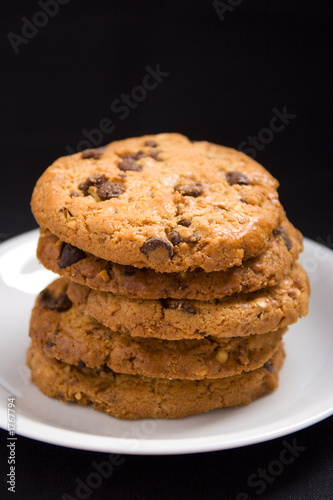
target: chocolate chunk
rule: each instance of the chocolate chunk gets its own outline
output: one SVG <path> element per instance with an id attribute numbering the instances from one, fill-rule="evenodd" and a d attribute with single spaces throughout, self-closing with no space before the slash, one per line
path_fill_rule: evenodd
<path id="1" fill-rule="evenodd" d="M 93 174 L 88 177 L 85 181 L 79 184 L 78 188 L 83 191 L 86 196 L 89 194 L 89 187 L 93 185 L 99 186 L 100 185 L 105 182 L 106 182 L 106 178 L 104 176 Z"/>
<path id="2" fill-rule="evenodd" d="M 102 199 L 100 200 L 105 200 L 113 198 L 118 198 L 125 190 L 120 184 L 111 182 L 109 181 L 104 181 L 97 189 L 97 195 Z"/>
<path id="3" fill-rule="evenodd" d="M 98 186 L 106 182 L 106 178 L 103 176 L 97 174 L 93 174 L 89 176 L 88 179 L 91 183 L 93 185 L 94 185 Z"/>
<path id="4" fill-rule="evenodd" d="M 180 220 L 178 223 L 178 225 L 184 226 L 185 227 L 189 227 L 191 225 L 191 221 L 187 219 L 182 219 L 184 220 Z"/>
<path id="5" fill-rule="evenodd" d="M 147 156 L 149 156 L 155 160 L 156 161 L 162 161 L 158 156 L 158 155 L 160 152 L 161 151 L 157 150 L 154 152 L 149 153 L 149 155 Z"/>
<path id="6" fill-rule="evenodd" d="M 134 267 L 130 266 L 125 266 L 123 272 L 124 276 L 133 276 L 135 274 L 135 270 Z"/>
<path id="7" fill-rule="evenodd" d="M 174 245 L 178 245 L 182 240 L 183 242 L 181 235 L 175 230 L 173 228 L 168 237 L 171 242 Z"/>
<path id="8" fill-rule="evenodd" d="M 171 243 L 162 238 L 156 237 L 152 237 L 146 241 L 140 249 L 143 254 L 148 258 L 156 251 L 161 251 L 159 250 L 165 251 L 163 252 L 167 254 L 167 259 L 172 257 L 174 252 Z"/>
<path id="9" fill-rule="evenodd" d="M 226 175 L 226 179 L 227 181 L 230 185 L 239 184 L 247 185 L 251 183 L 250 182 L 248 178 L 240 172 L 236 171 L 231 171 L 233 172 L 228 172 Z"/>
<path id="10" fill-rule="evenodd" d="M 142 171 L 142 166 L 134 162 L 134 160 L 130 158 L 126 159 L 125 159 L 118 164 L 118 168 L 123 171 Z"/>
<path id="11" fill-rule="evenodd" d="M 100 158 L 102 154 L 102 148 L 98 149 L 87 149 L 83 151 L 82 150 L 81 157 L 84 159 L 94 158 L 95 159 L 100 159 Z"/>
<path id="12" fill-rule="evenodd" d="M 53 343 L 46 343 L 45 346 L 47 348 L 51 348 L 57 344 Z"/>
<path id="13" fill-rule="evenodd" d="M 61 292 L 58 296 L 52 296 L 48 288 L 45 288 L 39 295 L 39 302 L 40 306 L 50 310 L 55 310 L 59 312 L 66 311 L 72 307 L 72 303 L 65 292 Z"/>
<path id="14" fill-rule="evenodd" d="M 139 160 L 139 159 L 147 156 L 147 154 L 141 151 L 139 151 L 135 153 L 130 153 L 122 155 L 122 159 L 125 160 Z"/>
<path id="15" fill-rule="evenodd" d="M 263 366 L 263 368 L 267 370 L 268 372 L 272 373 L 274 372 L 274 368 L 272 364 L 270 362 L 266 362 Z"/>
<path id="16" fill-rule="evenodd" d="M 190 237 L 185 238 L 180 235 L 175 229 L 172 229 L 168 237 L 170 241 L 171 241 L 173 245 L 177 245 L 183 242 L 188 243 L 197 243 L 200 239 L 200 238 L 197 234 L 193 233 Z"/>
<path id="17" fill-rule="evenodd" d="M 185 312 L 190 315 L 195 315 L 197 312 L 195 307 L 189 302 L 185 300 L 169 299 L 161 299 L 161 303 L 163 308 L 166 309 L 179 310 L 183 312 Z"/>
<path id="18" fill-rule="evenodd" d="M 199 183 L 197 182 L 192 184 L 186 185 L 176 185 L 174 189 L 179 192 L 184 196 L 188 196 L 197 197 L 202 194 L 203 190 L 203 186 Z"/>
<path id="19" fill-rule="evenodd" d="M 145 142 L 145 146 L 150 147 L 156 147 L 157 145 L 156 141 L 152 140 L 148 140 Z"/>
<path id="20" fill-rule="evenodd" d="M 280 236 L 281 236 L 288 250 L 291 250 L 292 246 L 292 242 L 288 236 L 284 228 L 280 226 L 276 229 L 273 230 L 273 234 L 275 237 Z"/>
<path id="21" fill-rule="evenodd" d="M 136 163 L 135 162 L 135 161 L 147 156 L 146 154 L 141 151 L 139 151 L 135 153 L 128 153 L 121 156 L 122 160 L 118 165 L 118 168 L 123 171 L 140 171 L 142 170 L 142 166 Z"/>
<path id="22" fill-rule="evenodd" d="M 59 259 L 58 260 L 58 264 L 61 269 L 65 268 L 85 258 L 86 256 L 84 252 L 80 249 L 71 245 L 72 244 L 65 243 L 62 248 L 61 254 Z"/>
<path id="23" fill-rule="evenodd" d="M 86 196 L 90 193 L 88 193 L 89 188 L 92 184 L 89 180 L 88 178 L 87 180 L 83 182 L 78 185 L 78 189 L 82 190 L 83 191 L 85 196 Z"/>

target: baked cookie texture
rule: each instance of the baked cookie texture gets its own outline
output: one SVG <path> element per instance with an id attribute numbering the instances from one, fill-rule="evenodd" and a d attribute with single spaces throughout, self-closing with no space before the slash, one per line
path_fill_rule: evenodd
<path id="1" fill-rule="evenodd" d="M 277 194 L 278 182 L 259 164 L 241 152 L 232 149 L 203 142 L 191 143 L 189 139 L 179 134 L 159 134 L 114 142 L 103 148 L 60 158 L 45 171 L 35 186 L 31 203 L 33 213 L 40 227 L 48 229 L 63 241 L 103 259 L 120 264 L 153 269 L 159 272 L 176 272 L 192 270 L 199 267 L 208 272 L 225 270 L 261 253 L 267 248 L 285 216 Z"/>
<path id="2" fill-rule="evenodd" d="M 245 261 L 242 266 L 234 266 L 224 271 L 219 271 L 208 273 L 199 268 L 193 271 L 184 271 L 180 273 L 160 273 L 148 268 L 139 269 L 132 266 L 125 266 L 98 258 L 91 254 L 82 253 L 78 256 L 72 253 L 68 254 L 68 260 L 63 259 L 69 244 L 65 244 L 48 230 L 41 230 L 37 250 L 37 256 L 40 262 L 48 269 L 62 276 L 68 277 L 75 282 L 85 285 L 93 289 L 104 291 L 133 298 L 146 298 L 151 299 L 168 298 L 202 300 L 208 300 L 223 297 L 241 292 L 247 293 L 270 286 L 276 285 L 290 270 L 303 248 L 302 235 L 286 218 L 279 229 L 273 232 L 273 238 L 266 250 L 257 257 L 253 257 Z"/>
<path id="3" fill-rule="evenodd" d="M 90 316 L 82 313 L 64 297 L 68 282 L 62 278 L 51 283 L 38 297 L 30 319 L 30 336 L 34 343 L 48 356 L 75 366 L 102 369 L 106 366 L 116 372 L 151 377 L 185 379 L 221 378 L 256 369 L 264 365 L 281 346 L 282 338 L 286 328 L 260 335 L 222 339 L 210 337 L 200 340 L 186 340 L 172 341 L 157 339 L 149 339 L 134 337 L 111 330 L 99 323 Z"/>
<path id="4" fill-rule="evenodd" d="M 32 311 L 29 331 L 31 345 L 26 356 L 33 383 L 47 396 L 88 405 L 113 417 L 128 419 L 151 418 L 179 418 L 220 408 L 245 405 L 276 389 L 285 356 L 283 339 L 288 327 L 307 314 L 310 289 L 308 277 L 298 261 L 303 245 L 302 235 L 287 218 L 277 194 L 278 181 L 256 162 L 239 151 L 203 141 L 193 142 L 181 134 L 165 133 L 116 141 L 102 148 L 88 150 L 56 160 L 38 180 L 32 196 L 31 208 L 40 228 L 37 256 L 43 266 L 61 276 L 39 294 Z"/>
<path id="5" fill-rule="evenodd" d="M 300 264 L 296 263 L 292 268 L 290 274 L 274 287 L 264 289 L 248 294 L 238 294 L 223 298 L 209 301 L 200 301 L 169 299 L 154 300 L 150 299 L 132 299 L 106 292 L 97 291 L 70 281 L 67 291 L 70 300 L 75 303 L 80 310 L 90 315 L 103 324 L 113 329 L 129 335 L 148 338 L 152 337 L 173 340 L 186 339 L 201 339 L 207 336 L 215 336 L 219 338 L 241 336 L 266 333 L 293 324 L 301 317 L 306 315 L 308 311 L 309 283 L 307 276 Z"/>
<path id="6" fill-rule="evenodd" d="M 209 411 L 217 408 L 238 406 L 248 404 L 259 397 L 276 389 L 278 385 L 279 372 L 284 360 L 284 352 L 282 346 L 266 365 L 253 371 L 219 379 L 187 380 L 168 379 L 143 377 L 134 375 L 119 374 L 112 371 L 81 369 L 48 357 L 33 342 L 27 353 L 27 363 L 31 371 L 32 380 L 43 393 L 50 397 L 55 397 L 63 401 L 74 401 L 82 405 L 92 404 L 95 409 L 116 417 L 126 419 L 159 418 L 179 418 Z"/>

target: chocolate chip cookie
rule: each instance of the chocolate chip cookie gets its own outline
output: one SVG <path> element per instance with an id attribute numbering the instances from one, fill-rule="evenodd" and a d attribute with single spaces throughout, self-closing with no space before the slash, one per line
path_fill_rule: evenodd
<path id="1" fill-rule="evenodd" d="M 254 370 L 264 365 L 275 353 L 281 345 L 281 339 L 287 328 L 261 335 L 221 339 L 210 337 L 200 340 L 186 340 L 172 341 L 157 339 L 136 338 L 110 330 L 89 316 L 81 313 L 69 300 L 66 294 L 67 281 L 63 278 L 55 281 L 39 294 L 30 319 L 30 336 L 34 343 L 40 347 L 47 356 L 81 368 L 109 368 L 116 372 L 152 377 L 186 379 L 220 378 Z"/>
<path id="2" fill-rule="evenodd" d="M 277 195 L 278 182 L 259 164 L 241 152 L 232 149 L 203 142 L 193 143 L 180 134 L 160 134 L 113 142 L 105 147 L 61 158 L 48 168 L 38 181 L 34 190 L 31 204 L 33 213 L 41 228 L 46 228 L 63 241 L 78 249 L 72 254 L 72 248 L 67 248 L 63 263 L 79 261 L 86 252 L 111 262 L 142 268 L 149 268 L 162 273 L 187 271 L 201 268 L 206 272 L 221 271 L 242 263 L 247 259 L 263 253 L 270 243 L 284 218 L 284 212 Z"/>
<path id="3" fill-rule="evenodd" d="M 125 266 L 101 259 L 87 253 L 78 253 L 72 245 L 63 242 L 47 230 L 41 230 L 37 251 L 37 257 L 46 268 L 60 275 L 69 277 L 73 281 L 97 290 L 107 291 L 133 298 L 157 299 L 162 298 L 205 300 L 220 298 L 239 292 L 251 292 L 269 286 L 274 286 L 289 272 L 292 265 L 296 260 L 302 248 L 302 234 L 286 219 L 279 228 L 273 231 L 273 239 L 263 254 L 244 261 L 243 266 L 235 266 L 227 270 L 208 273 L 199 268 L 194 271 L 186 271 L 179 273 L 158 273 L 149 268 L 138 269 L 133 266 Z"/>
<path id="4" fill-rule="evenodd" d="M 278 285 L 247 294 L 236 294 L 229 297 L 207 301 L 200 301 L 172 299 L 134 299 L 110 293 L 93 290 L 85 286 L 70 282 L 67 291 L 69 297 L 78 307 L 82 311 L 90 315 L 106 326 L 114 330 L 134 336 L 150 338 L 161 338 L 170 340 L 189 339 L 198 339 L 210 336 L 215 336 L 219 338 L 243 336 L 251 334 L 263 334 L 293 324 L 301 317 L 307 314 L 310 289 L 307 276 L 301 265 L 295 262 L 290 272 Z"/>
<path id="5" fill-rule="evenodd" d="M 217 408 L 237 406 L 248 404 L 259 397 L 276 389 L 278 385 L 279 371 L 284 361 L 284 352 L 282 346 L 266 365 L 253 371 L 245 372 L 235 376 L 218 379 L 188 380 L 167 379 L 136 376 L 116 373 L 108 369 L 92 369 L 75 367 L 46 356 L 38 346 L 32 343 L 27 354 L 27 363 L 31 370 L 32 380 L 45 395 L 57 398 L 63 401 L 74 401 L 82 405 L 92 404 L 95 409 L 116 417 L 126 419 L 157 418 L 179 418 L 209 411 Z"/>

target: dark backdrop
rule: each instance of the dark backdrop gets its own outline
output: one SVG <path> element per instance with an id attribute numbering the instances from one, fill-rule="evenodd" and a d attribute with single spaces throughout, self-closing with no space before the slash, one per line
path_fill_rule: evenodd
<path id="1" fill-rule="evenodd" d="M 57 157 L 85 146 L 82 140 L 95 145 L 130 136 L 166 131 L 178 131 L 194 139 L 205 139 L 248 151 L 280 180 L 280 196 L 290 218 L 306 236 L 331 244 L 333 178 L 331 160 L 332 100 L 332 3 L 328 1 L 287 0 L 165 1 L 107 1 L 67 0 L 11 1 L 1 2 L 1 149 L 0 236 L 2 240 L 36 227 L 29 206 L 32 189 L 39 175 Z M 276 456 L 268 446 L 275 446 L 277 454 L 283 440 L 232 451 L 188 457 L 158 458 L 128 457 L 125 465 L 92 498 L 197 498 L 205 492 L 208 498 L 235 498 L 244 487 L 250 473 Z M 74 495 L 75 477 L 90 471 L 92 459 L 102 455 L 58 448 L 21 438 L 22 467 L 20 493 L 29 484 L 34 490 L 33 498 L 60 497 L 63 490 Z M 266 498 L 332 498 L 332 443 L 332 418 L 300 434 L 309 450 L 308 456 L 267 488 Z M 253 460 L 261 453 L 264 458 L 253 466 Z M 63 459 L 66 471 L 60 467 Z"/>

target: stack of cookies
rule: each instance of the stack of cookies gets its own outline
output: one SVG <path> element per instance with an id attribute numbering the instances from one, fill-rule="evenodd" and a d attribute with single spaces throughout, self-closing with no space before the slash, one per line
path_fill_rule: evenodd
<path id="1" fill-rule="evenodd" d="M 166 133 L 114 142 L 103 148 L 89 150 L 57 160 L 38 180 L 32 198 L 32 211 L 40 227 L 37 255 L 43 265 L 61 276 L 38 295 L 31 317 L 30 328 L 31 344 L 27 358 L 33 381 L 45 395 L 92 406 L 96 409 L 120 418 L 176 418 L 208 411 L 217 408 L 244 405 L 277 388 L 279 372 L 284 360 L 283 337 L 288 327 L 308 312 L 309 280 L 297 260 L 302 247 L 302 235 L 287 219 L 277 195 L 278 182 L 260 165 L 239 151 L 205 142 L 192 142 L 182 135 Z"/>

